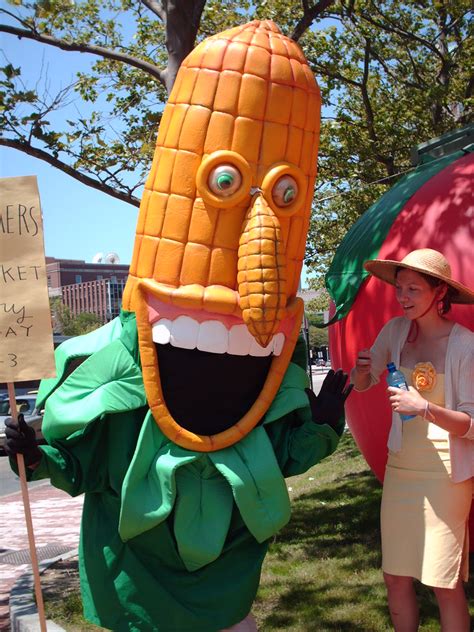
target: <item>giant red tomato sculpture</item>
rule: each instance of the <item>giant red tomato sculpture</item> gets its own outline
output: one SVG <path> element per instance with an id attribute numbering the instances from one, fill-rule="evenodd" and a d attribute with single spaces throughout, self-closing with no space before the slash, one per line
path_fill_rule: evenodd
<path id="1" fill-rule="evenodd" d="M 388 320 L 401 314 L 392 286 L 366 274 L 362 266 L 365 260 L 375 258 L 399 260 L 414 249 L 428 247 L 442 251 L 451 263 L 453 278 L 472 287 L 474 276 L 474 258 L 472 254 L 474 233 L 473 197 L 474 153 L 464 150 L 436 160 L 427 161 L 401 180 L 363 215 L 347 234 L 336 254 L 327 276 L 327 286 L 335 304 L 335 322 L 329 328 L 330 351 L 333 365 L 348 371 L 353 367 L 357 351 L 362 348 L 371 346 L 378 332 Z M 391 413 L 386 393 L 386 385 L 382 375 L 380 384 L 364 393 L 353 392 L 347 402 L 347 417 L 349 426 L 360 449 L 376 476 L 382 481 L 387 457 L 387 439 L 391 421 Z M 454 306 L 447 316 L 474 330 L 474 306 Z M 471 549 L 474 544 L 474 512 L 471 512 Z"/>

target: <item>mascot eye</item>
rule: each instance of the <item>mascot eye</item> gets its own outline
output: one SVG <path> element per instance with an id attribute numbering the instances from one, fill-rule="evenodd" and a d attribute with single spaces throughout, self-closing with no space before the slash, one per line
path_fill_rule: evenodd
<path id="1" fill-rule="evenodd" d="M 292 176 L 287 175 L 280 178 L 276 183 L 272 190 L 272 196 L 276 205 L 280 207 L 285 207 L 291 205 L 298 195 L 298 185 L 296 181 Z"/>
<path id="2" fill-rule="evenodd" d="M 238 169 L 232 165 L 229 164 L 225 165 L 221 165 L 212 170 L 209 175 L 208 182 L 209 188 L 214 194 L 224 198 L 234 194 L 240 187 L 242 183 L 242 177 Z"/>

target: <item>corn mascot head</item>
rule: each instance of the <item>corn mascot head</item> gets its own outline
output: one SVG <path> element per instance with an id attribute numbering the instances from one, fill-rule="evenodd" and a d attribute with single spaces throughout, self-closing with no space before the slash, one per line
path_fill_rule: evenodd
<path id="1" fill-rule="evenodd" d="M 274 23 L 255 21 L 206 39 L 184 60 L 163 114 L 153 161 L 140 208 L 133 258 L 123 304 L 124 310 L 136 311 L 143 376 L 148 402 L 155 419 L 166 436 L 182 447 L 198 451 L 213 451 L 230 446 L 249 433 L 265 413 L 274 398 L 289 363 L 300 327 L 303 305 L 296 295 L 305 248 L 316 169 L 320 116 L 320 93 L 300 46 L 282 34 Z M 231 406 L 225 401 L 214 419 L 209 411 L 204 424 L 198 402 L 173 404 L 174 385 L 191 369 L 209 385 L 202 394 L 202 407 L 210 409 L 217 396 L 211 389 L 216 378 L 239 380 L 234 400 L 242 404 Z"/>

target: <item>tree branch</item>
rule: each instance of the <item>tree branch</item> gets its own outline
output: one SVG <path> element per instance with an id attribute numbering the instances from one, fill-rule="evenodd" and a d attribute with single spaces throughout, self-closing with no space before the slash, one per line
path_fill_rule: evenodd
<path id="1" fill-rule="evenodd" d="M 393 73 L 392 69 L 390 67 L 387 63 L 385 59 L 380 55 L 372 48 L 371 50 L 372 56 L 375 60 L 379 62 L 389 77 L 396 82 L 399 81 L 405 85 L 413 88 L 422 90 L 426 88 L 426 83 L 422 82 L 415 72 L 414 73 L 418 80 L 418 82 L 416 83 L 407 79 L 403 79 L 404 74 L 403 72 L 398 75 Z"/>
<path id="2" fill-rule="evenodd" d="M 472 97 L 474 94 L 474 74 L 471 74 L 467 85 L 465 91 L 465 97 L 468 98 Z"/>
<path id="3" fill-rule="evenodd" d="M 375 119 L 367 88 L 367 86 L 369 75 L 369 67 L 371 52 L 371 44 L 369 39 L 366 39 L 366 42 L 364 54 L 364 64 L 363 79 L 360 87 L 361 89 L 363 103 L 366 114 L 367 127 L 370 139 L 377 145 L 379 141 L 375 128 Z M 377 152 L 373 152 L 378 161 L 385 165 L 387 169 L 388 175 L 392 175 L 394 172 L 393 156 L 385 156 Z"/>
<path id="4" fill-rule="evenodd" d="M 468 15 L 472 12 L 472 9 L 470 9 L 452 21 L 448 24 L 445 25 L 445 29 L 444 31 L 446 34 L 450 30 L 456 26 L 457 27 L 459 22 L 460 22 Z M 443 31 L 440 31 L 436 37 L 432 40 L 433 45 L 437 39 L 442 35 Z"/>
<path id="5" fill-rule="evenodd" d="M 290 37 L 297 42 L 308 28 L 309 28 L 316 17 L 324 11 L 332 4 L 334 3 L 334 0 L 319 0 L 313 7 L 309 7 L 307 0 L 303 0 L 302 5 L 303 3 L 304 14 L 295 27 Z"/>
<path id="6" fill-rule="evenodd" d="M 166 69 L 163 73 L 164 79 L 164 83 L 169 94 L 170 93 L 180 66 L 185 57 L 189 54 L 194 46 L 201 18 L 207 0 L 168 0 L 165 5 L 166 17 L 166 46 L 169 54 L 168 65 Z"/>
<path id="7" fill-rule="evenodd" d="M 367 128 L 369 132 L 369 136 L 374 143 L 378 143 L 378 138 L 374 126 L 374 116 L 369 97 L 367 87 L 369 72 L 370 52 L 371 50 L 370 41 L 366 40 L 364 55 L 364 66 L 363 77 L 361 85 L 361 90 L 363 102 L 366 114 Z"/>
<path id="8" fill-rule="evenodd" d="M 344 76 L 340 73 L 330 70 L 325 66 L 318 64 L 313 64 L 312 67 L 314 74 L 320 74 L 324 75 L 333 79 L 337 79 L 345 83 L 352 85 L 356 87 L 360 87 L 361 83 L 357 81 Z"/>
<path id="9" fill-rule="evenodd" d="M 7 15 L 21 24 L 27 29 L 31 29 L 31 24 L 26 21 L 22 19 L 17 15 L 5 9 L 0 9 L 0 13 Z"/>
<path id="10" fill-rule="evenodd" d="M 138 198 L 115 189 L 76 170 L 59 159 L 52 156 L 42 149 L 34 147 L 26 142 L 8 139 L 0 137 L 0 146 L 6 146 L 17 150 L 44 161 L 84 184 L 92 188 L 105 193 L 115 198 L 128 203 L 134 206 L 138 207 L 140 202 Z"/>
<path id="11" fill-rule="evenodd" d="M 377 12 L 387 23 L 387 25 L 374 19 L 365 14 L 361 14 L 361 18 L 376 27 L 388 33 L 395 33 L 405 38 L 410 39 L 419 43 L 433 52 L 443 60 L 443 58 L 439 50 L 431 42 L 416 35 L 412 32 L 408 32 L 401 28 L 386 16 L 373 1 L 371 4 Z"/>
<path id="12" fill-rule="evenodd" d="M 154 0 L 139 0 L 145 6 L 153 13 L 158 17 L 166 24 L 166 13 L 164 9 L 163 4 Z"/>
<path id="13" fill-rule="evenodd" d="M 417 79 L 420 84 L 426 87 L 426 83 L 421 77 L 415 61 L 408 45 L 405 45 L 405 49 L 408 56 L 409 57 L 412 68 L 413 73 L 414 75 Z"/>
<path id="14" fill-rule="evenodd" d="M 71 51 L 91 54 L 130 65 L 139 69 L 147 73 L 165 85 L 164 74 L 166 73 L 150 63 L 132 56 L 105 48 L 97 45 L 87 44 L 77 44 L 66 42 L 49 35 L 41 34 L 33 30 L 21 29 L 10 25 L 0 24 L 0 32 L 4 32 L 22 38 L 28 39 L 59 48 L 65 51 Z"/>

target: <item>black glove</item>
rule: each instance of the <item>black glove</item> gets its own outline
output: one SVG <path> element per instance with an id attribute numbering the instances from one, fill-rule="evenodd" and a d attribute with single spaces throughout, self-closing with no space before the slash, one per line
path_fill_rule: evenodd
<path id="1" fill-rule="evenodd" d="M 34 429 L 28 426 L 24 419 L 23 413 L 18 415 L 18 424 L 10 417 L 5 420 L 5 436 L 4 449 L 8 456 L 13 457 L 20 453 L 23 455 L 26 466 L 32 465 L 40 461 L 43 453 L 38 447 L 36 441 L 36 437 Z"/>
<path id="2" fill-rule="evenodd" d="M 331 369 L 327 374 L 321 387 L 319 394 L 316 396 L 314 392 L 309 388 L 305 390 L 309 399 L 313 421 L 318 424 L 327 424 L 333 427 L 337 425 L 344 412 L 344 404 L 353 387 L 353 383 L 346 386 L 348 375 L 339 369 L 335 372 Z"/>

